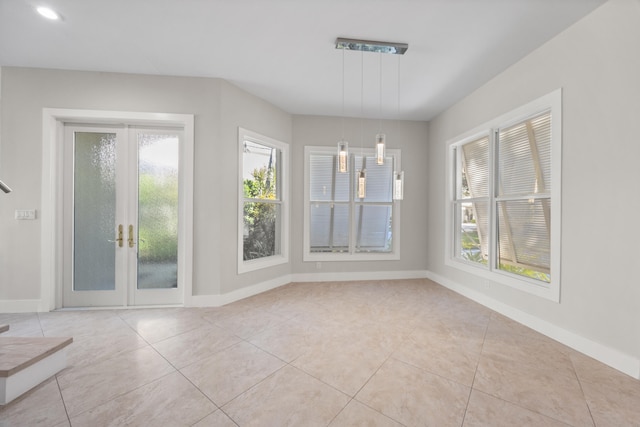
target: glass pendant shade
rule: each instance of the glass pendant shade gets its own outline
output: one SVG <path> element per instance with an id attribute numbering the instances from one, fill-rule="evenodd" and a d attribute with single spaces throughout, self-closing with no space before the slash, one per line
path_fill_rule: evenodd
<path id="1" fill-rule="evenodd" d="M 403 200 L 404 175 L 404 171 L 394 171 L 393 188 L 393 200 Z"/>
<path id="2" fill-rule="evenodd" d="M 359 171 L 357 177 L 358 177 L 357 184 L 357 192 L 358 198 L 363 199 L 366 197 L 366 170 L 362 169 L 364 170 Z"/>
<path id="3" fill-rule="evenodd" d="M 348 172 L 348 159 L 349 155 L 348 148 L 348 142 L 344 140 L 338 141 L 338 170 L 340 173 L 344 173 Z"/>
<path id="4" fill-rule="evenodd" d="M 384 163 L 385 154 L 386 136 L 385 134 L 376 134 L 376 141 L 375 148 L 376 164 L 379 165 L 383 165 Z"/>

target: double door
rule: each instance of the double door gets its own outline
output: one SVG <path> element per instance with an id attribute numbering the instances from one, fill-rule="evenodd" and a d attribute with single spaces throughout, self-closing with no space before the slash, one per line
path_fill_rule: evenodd
<path id="1" fill-rule="evenodd" d="M 148 305 L 181 303 L 183 296 L 182 285 L 178 279 L 180 237 L 178 233 L 180 189 L 180 148 L 182 133 L 181 129 L 150 129 L 127 126 L 94 126 L 65 124 L 64 162 L 65 168 L 64 191 L 64 274 L 63 307 Z"/>

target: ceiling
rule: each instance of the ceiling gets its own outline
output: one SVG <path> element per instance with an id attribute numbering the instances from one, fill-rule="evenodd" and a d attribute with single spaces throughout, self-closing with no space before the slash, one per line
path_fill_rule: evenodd
<path id="1" fill-rule="evenodd" d="M 6 0 L 0 0 L 0 65 L 182 76 L 220 77 L 293 114 L 326 115 L 417 120 L 430 119 L 602 4 L 603 0 Z M 337 50 L 333 45 L 337 37 L 409 43 L 405 56 Z M 58 21 L 48 21 L 35 13 L 35 7 L 45 4 L 55 9 L 63 18 Z"/>

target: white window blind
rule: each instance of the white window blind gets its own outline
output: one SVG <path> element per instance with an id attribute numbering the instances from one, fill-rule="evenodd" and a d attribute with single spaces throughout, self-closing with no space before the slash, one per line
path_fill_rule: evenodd
<path id="1" fill-rule="evenodd" d="M 305 156 L 308 174 L 307 202 L 305 218 L 306 248 L 305 254 L 327 254 L 352 259 L 355 253 L 364 256 L 374 254 L 395 254 L 393 243 L 394 226 L 393 222 L 394 202 L 392 196 L 393 172 L 399 161 L 399 150 L 387 150 L 384 165 L 377 165 L 372 150 L 366 150 L 350 155 L 349 173 L 338 172 L 337 155 L 334 148 L 315 147 Z M 357 196 L 357 174 L 362 169 L 366 170 L 366 196 L 362 199 Z"/>
<path id="2" fill-rule="evenodd" d="M 535 278 L 546 282 L 550 281 L 550 206 L 551 186 L 550 178 L 551 170 L 551 113 L 549 111 L 501 130 L 497 134 L 498 156 L 498 196 L 497 200 L 498 230 L 498 268 L 509 271 Z"/>
<path id="3" fill-rule="evenodd" d="M 486 265 L 489 257 L 488 235 L 489 231 L 489 185 L 490 181 L 489 150 L 489 136 L 483 136 L 461 146 L 459 150 L 459 167 L 458 185 L 456 192 L 458 199 L 454 210 L 460 215 L 456 219 L 456 237 L 458 249 L 458 256 L 467 261 Z"/>
<path id="4" fill-rule="evenodd" d="M 557 90 L 487 122 L 449 143 L 449 161 L 447 165 L 450 203 L 447 207 L 446 225 L 449 237 L 446 244 L 445 264 L 485 278 L 484 287 L 495 282 L 558 302 L 560 295 L 561 183 L 562 149 L 562 95 L 561 90 Z"/>
<path id="5" fill-rule="evenodd" d="M 462 180 L 460 197 L 465 198 L 477 198 L 489 196 L 489 181 L 490 177 L 489 160 L 489 137 L 483 137 L 479 139 L 468 143 L 462 146 Z"/>
<path id="6" fill-rule="evenodd" d="M 498 128 L 486 135 L 460 144 L 454 148 L 457 155 L 456 190 L 453 205 L 455 232 L 456 258 L 492 269 L 496 269 L 550 283 L 551 240 L 551 111 L 546 111 L 503 128 Z M 492 255 L 492 234 L 495 228 L 495 255 Z"/>

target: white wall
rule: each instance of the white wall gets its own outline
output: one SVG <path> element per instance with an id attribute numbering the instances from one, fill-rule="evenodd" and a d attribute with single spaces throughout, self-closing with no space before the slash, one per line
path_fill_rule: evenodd
<path id="1" fill-rule="evenodd" d="M 220 272 L 222 278 L 221 293 L 227 293 L 243 287 L 265 282 L 272 279 L 289 275 L 291 271 L 291 263 L 245 273 L 237 275 L 238 208 L 237 196 L 238 188 L 237 184 L 238 174 L 238 126 L 289 144 L 291 150 L 292 138 L 292 120 L 291 115 L 281 112 L 266 102 L 251 95 L 224 81 L 222 85 L 221 97 L 222 103 L 220 136 L 225 145 L 219 155 L 227 165 L 227 169 L 231 167 L 234 173 L 224 175 L 221 181 L 228 185 L 214 187 L 220 189 L 225 202 L 221 204 L 221 229 L 220 240 L 223 249 L 219 256 Z M 234 200 L 233 204 L 227 204 L 226 200 Z"/>
<path id="2" fill-rule="evenodd" d="M 386 121 L 350 119 L 344 119 L 344 136 L 349 142 L 350 151 L 356 152 L 362 146 L 373 148 L 374 138 L 381 128 L 386 135 L 387 148 L 401 148 L 402 169 L 405 173 L 405 183 L 404 200 L 400 202 L 401 216 L 401 259 L 396 261 L 334 262 L 321 262 L 321 269 L 317 270 L 315 262 L 303 262 L 303 256 L 304 164 L 304 146 L 324 146 L 337 147 L 338 140 L 342 137 L 343 119 L 334 117 L 304 116 L 294 116 L 293 125 L 293 144 L 292 156 L 294 180 L 291 184 L 293 196 L 292 229 L 292 257 L 294 275 L 315 275 L 320 278 L 349 278 L 349 273 L 360 272 L 396 272 L 392 277 L 402 277 L 406 272 L 425 271 L 427 255 L 427 223 L 425 214 L 427 207 L 427 200 L 425 194 L 428 171 L 426 166 L 428 126 L 426 122 L 404 121 Z M 332 276 L 326 273 L 341 273 Z M 361 278 L 367 276 L 357 275 Z"/>
<path id="3" fill-rule="evenodd" d="M 625 370 L 635 376 L 639 375 L 637 362 L 640 358 L 640 280 L 637 273 L 640 202 L 638 186 L 638 161 L 640 154 L 640 2 L 633 0 L 611 0 L 430 122 L 429 143 L 429 271 L 444 281 L 458 285 L 487 301 L 492 301 L 574 335 L 611 351 L 610 358 L 633 363 Z M 563 88 L 562 245 L 561 304 L 557 304 L 495 283 L 486 289 L 479 278 L 447 266 L 444 262 L 445 145 L 448 140 L 487 121 L 552 91 Z"/>
<path id="4" fill-rule="evenodd" d="M 241 126 L 287 142 L 291 141 L 291 115 L 219 79 L 169 77 L 2 67 L 1 79 L 1 100 L 0 168 L 3 178 L 15 191 L 0 198 L 0 307 L 11 307 L 11 302 L 40 299 L 40 221 L 15 221 L 13 215 L 15 209 L 40 209 L 41 190 L 42 132 L 42 109 L 46 107 L 83 109 L 178 113 L 195 114 L 194 250 L 193 295 L 215 295 L 244 286 L 252 280 L 264 280 L 281 276 L 283 271 L 275 269 L 266 270 L 249 278 L 238 276 L 235 271 L 237 247 L 237 155 L 237 127 Z M 286 265 L 283 270 L 290 271 L 290 266 Z M 229 254 L 233 254 L 233 263 L 229 259 Z"/>

